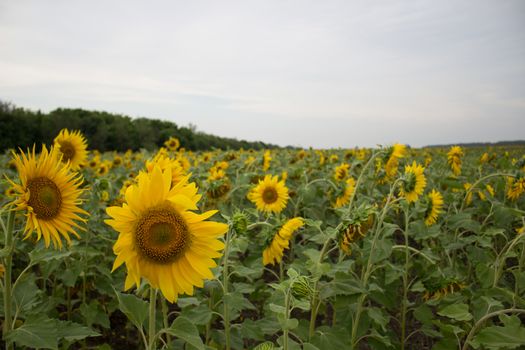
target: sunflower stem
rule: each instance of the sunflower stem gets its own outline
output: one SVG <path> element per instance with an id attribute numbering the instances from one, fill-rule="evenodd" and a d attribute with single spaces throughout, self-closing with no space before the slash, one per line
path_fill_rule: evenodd
<path id="1" fill-rule="evenodd" d="M 231 229 L 229 228 L 226 235 L 226 239 L 225 246 L 223 262 L 223 317 L 225 337 L 225 341 L 226 349 L 230 350 L 230 323 L 229 306 L 227 300 L 228 290 L 229 284 L 228 286 L 229 275 L 228 271 L 229 263 L 229 255 L 231 239 Z"/>
<path id="2" fill-rule="evenodd" d="M 12 255 L 14 246 L 13 243 L 13 234 L 15 211 L 11 210 L 8 215 L 7 229 L 4 233 L 5 237 L 5 248 L 8 252 L 7 256 L 4 257 L 4 261 L 5 273 L 3 286 L 4 306 L 3 338 L 6 343 L 6 350 L 13 350 L 13 343 L 6 340 L 6 337 L 12 328 Z"/>
<path id="3" fill-rule="evenodd" d="M 156 305 L 157 293 L 157 289 L 150 286 L 150 293 L 149 300 L 150 298 L 149 311 L 149 318 L 148 341 L 148 350 L 155 350 L 155 343 L 156 323 L 155 325 L 156 319 Z"/>
<path id="4" fill-rule="evenodd" d="M 403 276 L 403 296 L 401 310 L 401 349 L 403 350 L 405 349 L 406 333 L 406 318 L 408 303 L 408 274 L 410 253 L 409 252 L 409 240 L 408 236 L 409 214 L 408 206 L 404 211 L 405 217 L 405 227 L 404 231 L 405 245 L 405 266 Z"/>
<path id="5" fill-rule="evenodd" d="M 318 310 L 320 305 L 320 301 L 318 297 L 318 283 L 320 279 L 320 275 L 313 277 L 315 278 L 313 290 L 313 294 L 311 299 L 310 310 L 311 314 L 310 315 L 309 332 L 308 339 L 311 340 L 315 332 L 315 328 Z M 317 264 L 319 270 L 325 255 L 330 242 L 332 238 L 328 237 L 323 246 L 321 250 Z"/>
<path id="6" fill-rule="evenodd" d="M 288 350 L 289 347 L 288 344 L 289 335 L 288 322 L 290 314 L 290 288 L 287 289 L 285 296 L 285 327 L 283 331 L 283 350 Z"/>
<path id="7" fill-rule="evenodd" d="M 168 305 L 166 299 L 162 298 L 161 299 L 161 303 L 163 318 L 163 324 L 164 328 L 169 328 L 169 321 L 168 316 L 169 310 Z M 168 348 L 170 348 L 171 342 L 171 336 L 167 333 L 165 334 L 166 340 L 166 344 Z"/>

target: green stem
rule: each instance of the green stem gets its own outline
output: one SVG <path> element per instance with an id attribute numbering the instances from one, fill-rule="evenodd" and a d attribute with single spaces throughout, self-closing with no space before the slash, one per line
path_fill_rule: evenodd
<path id="1" fill-rule="evenodd" d="M 285 328 L 283 331 L 283 350 L 288 350 L 288 344 L 289 334 L 288 325 L 288 321 L 290 314 L 290 290 L 288 289 L 285 296 Z"/>
<path id="2" fill-rule="evenodd" d="M 485 321 L 495 316 L 502 314 L 512 313 L 516 313 L 525 314 L 525 309 L 504 309 L 506 310 L 501 310 L 497 311 L 487 314 L 477 321 L 468 334 L 462 347 L 461 350 L 467 350 L 468 348 L 468 344 L 473 337 L 477 331 Z"/>
<path id="3" fill-rule="evenodd" d="M 225 250 L 224 249 L 223 267 L 223 320 L 224 324 L 225 340 L 226 350 L 230 350 L 231 347 L 230 342 L 230 322 L 229 307 L 226 296 L 228 295 L 229 281 L 229 275 L 228 271 L 229 265 L 229 255 L 231 239 L 231 231 L 229 228 L 226 235 Z"/>
<path id="4" fill-rule="evenodd" d="M 408 292 L 408 281 L 409 259 L 410 256 L 409 251 L 408 226 L 409 221 L 409 217 L 408 208 L 405 208 L 405 228 L 404 232 L 405 244 L 405 267 L 403 275 L 403 296 L 401 314 L 401 349 L 403 350 L 405 349 L 406 329 L 406 317 L 408 302 L 407 298 Z"/>
<path id="5" fill-rule="evenodd" d="M 163 319 L 164 328 L 169 328 L 169 321 L 168 317 L 169 309 L 167 303 L 167 301 L 163 298 L 162 297 L 161 305 L 162 309 Z M 169 349 L 171 342 L 171 337 L 167 332 L 165 336 L 166 338 L 166 344 Z"/>
<path id="6" fill-rule="evenodd" d="M 4 262 L 5 272 L 3 289 L 4 299 L 4 313 L 3 334 L 3 338 L 6 343 L 6 350 L 13 350 L 13 343 L 6 340 L 6 336 L 12 330 L 12 295 L 12 258 L 14 247 L 13 238 L 13 234 L 15 211 L 11 210 L 8 215 L 7 229 L 4 233 L 5 235 L 5 248 L 8 252 L 7 256 L 4 257 Z"/>
<path id="7" fill-rule="evenodd" d="M 349 202 L 347 206 L 350 210 L 352 207 L 357 190 L 358 190 L 362 180 L 363 175 L 367 172 L 366 171 L 372 163 L 375 158 L 380 154 L 381 154 L 381 151 L 379 151 L 371 156 L 371 157 L 361 171 L 359 176 L 357 179 L 354 190 L 350 198 Z"/>
<path id="8" fill-rule="evenodd" d="M 150 293 L 149 300 L 150 298 L 149 311 L 149 317 L 148 340 L 148 350 L 155 350 L 155 346 L 156 324 L 156 308 L 157 290 L 150 285 Z"/>
<path id="9" fill-rule="evenodd" d="M 318 310 L 320 305 L 320 301 L 318 297 L 318 283 L 321 276 L 315 276 L 315 280 L 313 288 L 314 292 L 311 301 L 309 331 L 309 340 L 311 340 L 315 332 L 315 327 Z M 323 260 L 330 242 L 332 240 L 328 237 L 324 244 L 320 253 L 317 264 L 319 268 Z"/>
<path id="10" fill-rule="evenodd" d="M 362 279 L 361 283 L 364 289 L 366 287 L 367 283 L 372 271 L 372 260 L 373 254 L 377 240 L 382 229 L 384 219 L 389 208 L 390 204 L 394 203 L 396 200 L 392 201 L 392 197 L 394 193 L 396 187 L 400 180 L 398 178 L 392 185 L 388 197 L 377 224 L 376 229 L 373 236 L 369 255 L 367 261 L 366 269 L 362 273 Z M 352 348 L 356 348 L 357 344 L 358 344 L 357 333 L 364 302 L 366 299 L 366 294 L 362 294 L 359 298 L 357 302 L 356 313 L 352 325 L 351 340 Z"/>
<path id="11" fill-rule="evenodd" d="M 494 289 L 496 286 L 497 288 L 497 284 L 502 273 L 503 273 L 503 269 L 505 265 L 506 256 L 509 251 L 514 247 L 523 236 L 524 235 L 516 235 L 514 239 L 508 245 L 508 247 L 504 247 L 502 251 L 496 258 L 494 266 L 495 268 L 493 284 Z"/>

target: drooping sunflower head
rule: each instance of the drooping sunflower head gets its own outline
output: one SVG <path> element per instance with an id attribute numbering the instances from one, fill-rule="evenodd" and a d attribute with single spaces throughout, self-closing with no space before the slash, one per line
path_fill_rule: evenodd
<path id="1" fill-rule="evenodd" d="M 266 175 L 263 180 L 259 180 L 258 184 L 248 193 L 248 199 L 254 203 L 259 211 L 278 213 L 282 211 L 286 206 L 289 196 L 288 189 L 285 185 L 284 181 L 279 181 L 277 176 Z"/>
<path id="2" fill-rule="evenodd" d="M 452 146 L 447 155 L 448 162 L 454 175 L 459 176 L 461 173 L 462 158 L 464 154 L 464 153 L 461 147 L 457 146 Z"/>
<path id="3" fill-rule="evenodd" d="M 404 197 L 409 203 L 417 201 L 419 197 L 423 192 L 426 185 L 426 179 L 424 173 L 424 167 L 418 164 L 414 161 L 412 165 L 407 165 L 405 168 L 405 172 L 403 180 L 401 184 L 400 195 Z"/>
<path id="4" fill-rule="evenodd" d="M 348 175 L 350 165 L 346 163 L 343 163 L 335 168 L 334 175 L 334 179 L 337 181 L 341 181 L 345 179 Z"/>
<path id="5" fill-rule="evenodd" d="M 87 158 L 87 142 L 84 136 L 78 130 L 70 132 L 70 131 L 66 129 L 62 129 L 59 134 L 54 140 L 54 145 L 62 156 L 62 162 L 70 164 L 72 170 L 78 170 L 81 164 L 85 162 Z"/>
<path id="6" fill-rule="evenodd" d="M 349 217 L 343 220 L 343 224 L 338 233 L 337 237 L 340 249 L 347 255 L 351 255 L 351 244 L 356 242 L 366 235 L 366 234 L 373 225 L 374 221 L 374 210 L 372 206 L 366 205 L 362 205 L 350 213 Z"/>
<path id="7" fill-rule="evenodd" d="M 443 206 L 444 202 L 443 197 L 437 190 L 433 189 L 428 195 L 427 198 L 428 202 L 427 203 L 427 207 L 425 213 L 425 219 L 424 219 L 426 226 L 430 226 L 436 223 L 438 216 L 442 211 Z"/>
<path id="8" fill-rule="evenodd" d="M 385 163 L 385 170 L 387 178 L 393 178 L 397 174 L 399 163 L 399 159 L 405 157 L 406 153 L 407 153 L 406 146 L 402 144 L 397 143 L 392 146 L 388 148 L 384 159 Z"/>
<path id="9" fill-rule="evenodd" d="M 507 196 L 510 200 L 515 201 L 524 193 L 525 193 L 525 177 L 521 176 L 519 176 L 515 178 L 509 177 L 507 187 L 508 187 L 507 192 Z"/>
<path id="10" fill-rule="evenodd" d="M 278 263 L 282 260 L 284 250 L 288 249 L 290 240 L 295 232 L 304 225 L 303 219 L 299 217 L 294 218 L 290 219 L 283 225 L 280 228 L 275 234 L 269 241 L 266 247 L 263 252 L 263 265 L 273 264 Z"/>
<path id="11" fill-rule="evenodd" d="M 107 208 L 107 213 L 111 218 L 105 222 L 119 232 L 119 236 L 112 250 L 117 256 L 113 266 L 113 270 L 125 263 L 128 273 L 125 283 L 125 289 L 129 289 L 134 285 L 139 286 L 142 277 L 146 278 L 153 288 L 159 288 L 168 301 L 175 302 L 179 294 L 193 295 L 193 287 L 203 287 L 203 280 L 213 278 L 210 268 L 217 266 L 213 259 L 221 256 L 224 243 L 217 239 L 227 231 L 227 224 L 205 221 L 218 211 L 209 211 L 202 214 L 195 213 L 200 196 L 194 183 L 188 183 L 186 179 L 175 184 L 172 181 L 171 168 L 162 171 L 157 165 L 151 173 L 144 173 L 138 179 L 138 184 L 129 187 L 125 195 L 125 204 Z"/>
<path id="12" fill-rule="evenodd" d="M 176 151 L 180 146 L 180 142 L 177 138 L 173 137 L 171 137 L 163 143 L 170 151 Z"/>
<path id="13" fill-rule="evenodd" d="M 351 177 L 345 181 L 344 187 L 340 193 L 338 195 L 333 205 L 334 208 L 339 208 L 349 203 L 351 197 L 355 189 L 355 180 Z"/>
<path id="14" fill-rule="evenodd" d="M 12 153 L 19 173 L 19 183 L 11 182 L 16 192 L 17 198 L 14 203 L 17 210 L 24 211 L 27 218 L 24 230 L 25 239 L 29 238 L 35 230 L 39 241 L 43 236 L 46 247 L 52 242 L 54 247 L 63 248 L 62 238 L 71 243 L 70 234 L 79 238 L 77 231 L 84 229 L 78 224 L 87 221 L 79 215 L 87 215 L 87 212 L 80 208 L 82 190 L 80 186 L 83 180 L 81 175 L 71 172 L 68 165 L 60 161 L 60 155 L 57 148 L 53 147 L 48 151 L 44 145 L 41 154 L 37 157 L 34 146 L 32 152 L 16 154 Z"/>
<path id="15" fill-rule="evenodd" d="M 263 171 L 267 171 L 270 167 L 271 159 L 272 161 L 271 152 L 268 150 L 264 152 L 263 157 L 262 165 Z"/>

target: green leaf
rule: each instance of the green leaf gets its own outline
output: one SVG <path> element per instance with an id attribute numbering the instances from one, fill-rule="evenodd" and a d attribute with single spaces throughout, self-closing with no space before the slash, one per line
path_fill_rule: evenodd
<path id="1" fill-rule="evenodd" d="M 186 318 L 196 325 L 205 325 L 211 320 L 212 316 L 212 312 L 206 304 L 202 304 L 196 307 L 185 309 L 181 312 L 181 316 Z"/>
<path id="2" fill-rule="evenodd" d="M 187 318 L 179 316 L 174 321 L 169 328 L 165 329 L 161 331 L 167 333 L 185 341 L 185 342 L 198 349 L 205 349 L 202 340 L 199 335 L 198 329 Z"/>
<path id="3" fill-rule="evenodd" d="M 25 311 L 29 311 L 39 302 L 39 298 L 36 297 L 41 292 L 35 283 L 36 279 L 34 274 L 24 276 L 17 284 L 13 292 L 14 300 L 18 308 Z"/>
<path id="4" fill-rule="evenodd" d="M 28 319 L 22 326 L 11 331 L 7 336 L 7 341 L 15 342 L 17 345 L 24 346 L 31 348 L 54 349 L 58 349 L 58 331 L 54 320 L 43 317 L 39 317 L 34 319 Z"/>
<path id="5" fill-rule="evenodd" d="M 127 294 L 116 292 L 117 297 L 119 302 L 119 308 L 137 328 L 141 328 L 148 315 L 148 303 L 132 294 Z"/>
<path id="6" fill-rule="evenodd" d="M 110 328 L 110 322 L 109 318 L 107 314 L 98 303 L 97 301 L 92 301 L 88 304 L 82 304 L 79 309 L 81 313 L 84 317 L 88 326 L 92 326 L 94 324 L 98 324 L 106 328 Z"/>
<path id="7" fill-rule="evenodd" d="M 472 319 L 473 318 L 469 311 L 468 305 L 464 304 L 465 303 L 461 303 L 457 304 L 452 304 L 447 306 L 439 311 L 438 310 L 438 315 L 443 316 L 454 319 L 460 321 L 468 321 Z"/>
<path id="8" fill-rule="evenodd" d="M 492 326 L 482 329 L 474 338 L 471 342 L 472 347 L 478 348 L 481 344 L 483 348 L 496 349 L 513 349 L 525 345 L 525 328 L 517 326 L 507 326 L 503 327 L 499 326 Z"/>
<path id="9" fill-rule="evenodd" d="M 87 337 L 94 336 L 99 336 L 100 334 L 94 331 L 90 328 L 79 324 L 67 321 L 60 321 L 56 320 L 57 325 L 56 325 L 58 337 L 65 339 L 69 341 L 74 341 L 83 339 Z"/>
<path id="10" fill-rule="evenodd" d="M 64 250 L 58 251 L 51 249 L 44 249 L 39 247 L 30 252 L 29 255 L 32 264 L 37 264 L 41 262 L 44 262 L 52 260 L 61 260 L 71 255 L 73 251 L 69 250 Z"/>
<path id="11" fill-rule="evenodd" d="M 269 306 L 270 310 L 280 315 L 284 315 L 286 311 L 285 307 L 276 304 L 270 303 Z"/>
<path id="12" fill-rule="evenodd" d="M 386 239 L 381 239 L 376 242 L 375 248 L 372 254 L 371 261 L 373 264 L 377 263 L 386 259 L 391 255 L 392 247 L 393 245 L 391 241 Z"/>

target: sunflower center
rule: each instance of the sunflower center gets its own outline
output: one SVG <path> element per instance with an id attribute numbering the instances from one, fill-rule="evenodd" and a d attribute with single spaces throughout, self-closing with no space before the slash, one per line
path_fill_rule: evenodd
<path id="1" fill-rule="evenodd" d="M 266 188 L 265 188 L 262 194 L 262 197 L 265 203 L 267 204 L 271 204 L 277 201 L 278 197 L 278 194 L 275 188 L 268 187 Z"/>
<path id="2" fill-rule="evenodd" d="M 173 209 L 169 207 L 161 207 L 150 210 L 142 216 L 136 228 L 135 237 L 137 246 L 141 254 L 146 258 L 153 262 L 163 264 L 171 263 L 182 255 L 190 242 L 190 235 L 188 227 L 182 216 Z"/>
<path id="3" fill-rule="evenodd" d="M 63 155 L 62 159 L 65 163 L 66 162 L 74 158 L 76 152 L 75 148 L 71 142 L 67 141 L 60 141 L 60 150 Z"/>
<path id="4" fill-rule="evenodd" d="M 55 217 L 59 213 L 62 202 L 61 192 L 54 182 L 47 178 L 43 177 L 40 177 L 29 180 L 27 185 L 30 195 L 28 203 L 32 208 L 38 219 L 49 220 Z"/>

